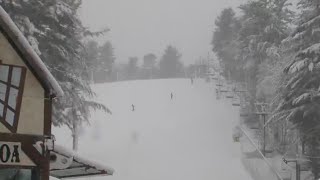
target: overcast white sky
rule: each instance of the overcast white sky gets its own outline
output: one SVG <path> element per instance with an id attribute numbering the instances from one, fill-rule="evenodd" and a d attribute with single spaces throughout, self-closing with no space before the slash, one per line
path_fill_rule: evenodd
<path id="1" fill-rule="evenodd" d="M 112 30 L 104 36 L 99 38 L 101 41 L 106 40 L 110 40 L 114 45 L 117 62 L 126 62 L 129 56 L 137 56 L 141 59 L 146 53 L 153 53 L 160 57 L 168 44 L 172 45 L 178 48 L 182 55 L 182 60 L 185 64 L 189 64 L 193 62 L 201 56 L 206 57 L 211 48 L 210 43 L 214 26 L 214 20 L 224 7 L 236 7 L 247 0 L 84 0 L 81 15 L 85 25 L 91 27 L 92 31 L 106 27 L 108 27 Z"/>

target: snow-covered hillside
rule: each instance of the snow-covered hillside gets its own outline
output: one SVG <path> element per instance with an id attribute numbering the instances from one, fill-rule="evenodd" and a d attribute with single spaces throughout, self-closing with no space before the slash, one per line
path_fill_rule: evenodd
<path id="1" fill-rule="evenodd" d="M 82 129 L 79 144 L 79 153 L 115 168 L 114 176 L 95 178 L 86 178 L 93 180 L 103 179 L 122 180 L 171 180 L 175 179 L 192 180 L 196 179 L 207 180 L 217 179 L 222 180 L 251 180 L 250 176 L 244 169 L 240 159 L 241 155 L 239 144 L 232 142 L 232 129 L 238 116 L 237 111 L 228 103 L 216 100 L 214 86 L 201 80 L 196 80 L 192 86 L 190 80 L 178 79 L 165 80 L 134 81 L 102 84 L 93 87 L 98 96 L 98 101 L 102 102 L 112 110 L 112 115 L 101 112 L 95 112 L 92 117 L 90 126 Z M 72 141 L 69 131 L 64 128 L 56 129 L 52 132 L 56 135 L 57 143 L 71 148 Z M 135 110 L 131 111 L 134 104 Z M 171 92 L 173 96 L 171 101 Z"/>

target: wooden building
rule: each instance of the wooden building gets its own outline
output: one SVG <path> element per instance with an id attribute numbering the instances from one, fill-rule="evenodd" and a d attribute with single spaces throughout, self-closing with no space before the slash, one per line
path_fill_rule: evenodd
<path id="1" fill-rule="evenodd" d="M 51 133 L 52 100 L 63 96 L 63 92 L 58 83 L 49 71 L 43 62 L 32 48 L 26 39 L 3 8 L 0 6 L 0 179 L 48 180 L 50 171 L 50 156 L 51 158 L 51 164 L 56 165 L 58 154 L 69 154 L 66 157 L 74 162 L 75 158 L 73 153 L 62 153 L 66 151 L 54 150 L 54 145 Z M 68 171 L 62 171 L 62 167 L 56 168 L 53 174 L 58 177 L 71 177 L 102 174 L 111 175 L 113 170 L 109 168 L 101 168 L 94 170 L 97 167 L 87 162 L 91 162 L 78 157 L 78 165 L 86 168 L 82 172 Z M 66 165 L 64 168 L 72 169 L 71 162 L 68 168 Z M 91 174 L 85 171 L 91 167 Z"/>

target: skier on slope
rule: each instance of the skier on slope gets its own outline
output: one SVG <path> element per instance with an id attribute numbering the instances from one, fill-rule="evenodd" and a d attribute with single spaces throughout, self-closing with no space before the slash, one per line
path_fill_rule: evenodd
<path id="1" fill-rule="evenodd" d="M 131 106 L 132 106 L 132 111 L 135 111 L 135 107 L 133 103 Z"/>
<path id="2" fill-rule="evenodd" d="M 171 101 L 173 98 L 173 93 L 171 91 L 171 96 L 170 94 L 171 97 Z"/>

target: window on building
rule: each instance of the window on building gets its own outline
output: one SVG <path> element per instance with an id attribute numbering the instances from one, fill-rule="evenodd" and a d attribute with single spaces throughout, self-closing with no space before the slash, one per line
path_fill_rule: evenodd
<path id="1" fill-rule="evenodd" d="M 26 169 L 8 168 L 0 168 L 0 175 L 1 179 L 6 180 L 38 180 L 40 179 L 38 175 L 37 174 L 34 169 Z"/>
<path id="2" fill-rule="evenodd" d="M 4 64 L 0 64 L 0 122 L 4 124 L 11 132 L 16 132 L 17 127 L 19 118 L 20 110 L 21 103 L 25 77 L 26 73 L 26 69 L 24 67 Z"/>

